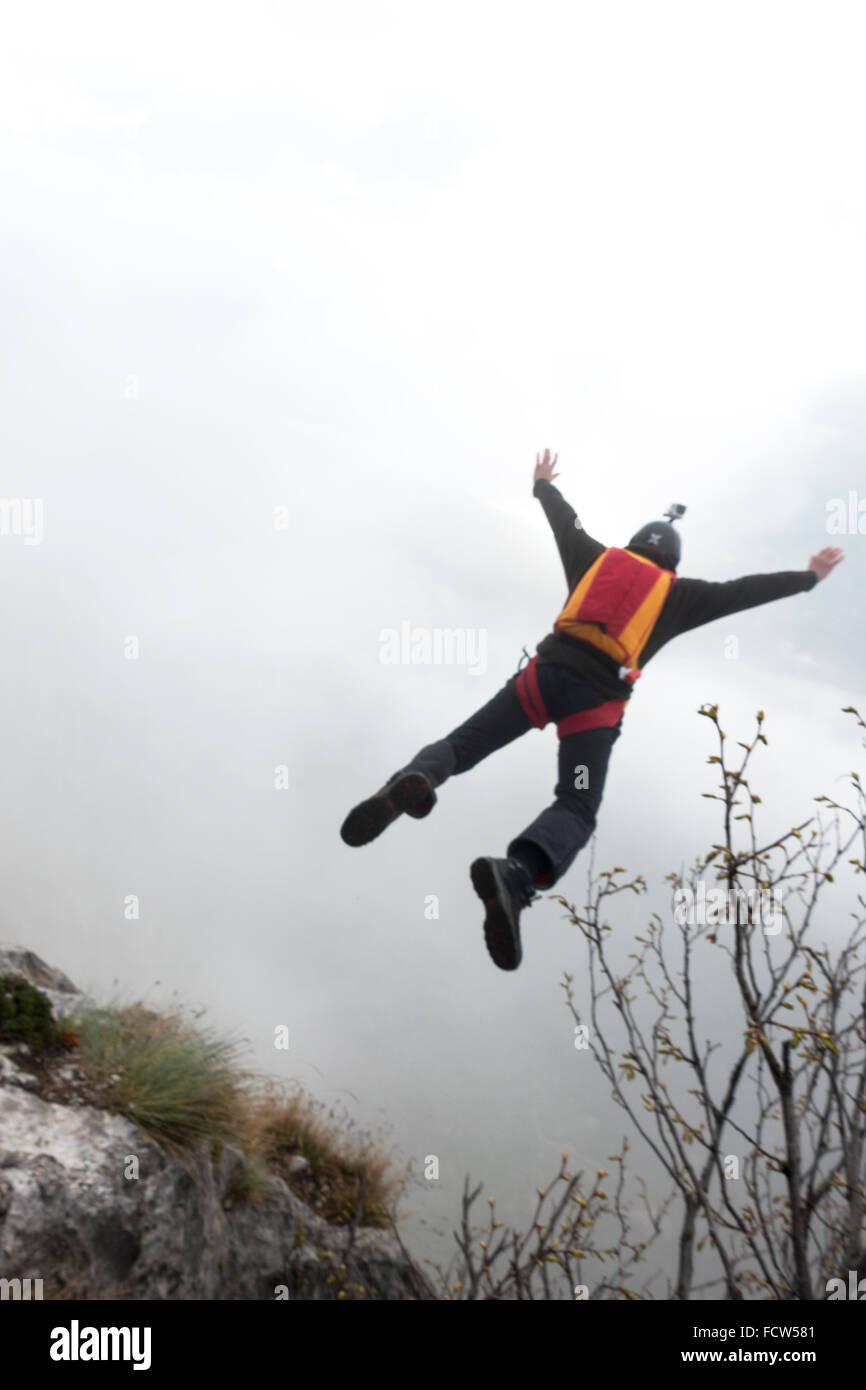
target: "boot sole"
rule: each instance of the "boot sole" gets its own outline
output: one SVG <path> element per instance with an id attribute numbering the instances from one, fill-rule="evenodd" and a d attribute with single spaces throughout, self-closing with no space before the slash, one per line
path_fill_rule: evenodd
<path id="1" fill-rule="evenodd" d="M 508 891 L 492 864 L 486 859 L 477 859 L 471 866 L 470 876 L 475 891 L 485 904 L 486 912 L 484 927 L 485 940 L 489 954 L 496 965 L 501 969 L 510 971 L 517 969 L 523 959 L 518 925 L 512 923 Z"/>
<path id="2" fill-rule="evenodd" d="M 358 805 L 351 811 L 341 827 L 341 837 L 345 843 L 353 847 L 360 847 L 375 839 L 401 814 L 408 812 L 431 794 L 430 784 L 420 772 L 410 772 L 390 787 L 386 794 L 383 790 Z"/>

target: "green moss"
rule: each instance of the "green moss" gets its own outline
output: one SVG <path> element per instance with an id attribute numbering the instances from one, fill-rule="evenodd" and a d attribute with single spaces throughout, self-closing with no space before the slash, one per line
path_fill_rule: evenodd
<path id="1" fill-rule="evenodd" d="M 26 980 L 16 975 L 1 975 L 0 980 L 0 1041 L 21 1041 L 38 1050 L 44 1050 L 59 1045 L 59 1035 L 48 998 Z"/>

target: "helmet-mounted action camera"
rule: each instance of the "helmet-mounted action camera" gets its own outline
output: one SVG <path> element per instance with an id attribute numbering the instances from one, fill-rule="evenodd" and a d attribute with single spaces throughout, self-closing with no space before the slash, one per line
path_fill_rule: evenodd
<path id="1" fill-rule="evenodd" d="M 681 555 L 681 538 L 673 523 L 683 516 L 687 510 L 684 504 L 673 503 L 664 515 L 666 519 L 649 523 L 639 529 L 632 537 L 628 544 L 627 548 L 667 569 L 675 571 L 679 563 Z"/>

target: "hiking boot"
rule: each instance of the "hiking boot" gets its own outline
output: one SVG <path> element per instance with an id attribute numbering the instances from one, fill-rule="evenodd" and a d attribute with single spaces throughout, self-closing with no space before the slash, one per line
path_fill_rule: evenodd
<path id="1" fill-rule="evenodd" d="M 527 868 L 516 860 L 481 857 L 471 865 L 470 873 L 473 886 L 479 897 L 484 901 L 486 912 L 484 931 L 487 948 L 495 964 L 503 970 L 514 970 L 521 964 L 522 954 L 519 923 L 520 912 L 538 896 Z"/>
<path id="2" fill-rule="evenodd" d="M 356 806 L 348 815 L 341 828 L 341 837 L 348 845 L 357 847 L 369 843 L 380 835 L 402 812 L 414 818 L 423 818 L 431 811 L 436 801 L 436 795 L 433 784 L 425 773 L 405 768 L 396 774 L 373 796 Z"/>

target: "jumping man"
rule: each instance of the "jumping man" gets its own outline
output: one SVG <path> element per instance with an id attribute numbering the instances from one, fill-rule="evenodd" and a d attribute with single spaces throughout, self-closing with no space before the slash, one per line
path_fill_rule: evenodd
<path id="1" fill-rule="evenodd" d="M 558 779 L 554 802 L 508 845 L 505 858 L 476 858 L 470 869 L 472 884 L 486 907 L 485 938 L 493 962 L 503 970 L 516 970 L 522 958 L 519 917 L 537 896 L 536 888 L 551 888 L 566 872 L 594 831 L 610 757 L 634 683 L 650 659 L 672 638 L 717 619 L 813 588 L 844 558 L 841 550 L 829 547 L 812 557 L 806 570 L 754 575 L 722 583 L 677 577 L 681 539 L 672 521 L 686 509 L 675 505 L 665 519 L 642 526 L 624 548 L 608 547 L 590 537 L 553 482 L 558 457 L 547 450 L 536 461 L 533 490 L 553 530 L 569 587 L 569 598 L 532 659 L 485 705 L 445 738 L 426 746 L 378 791 L 351 811 L 340 830 L 345 843 L 358 847 L 373 840 L 402 813 L 418 819 L 428 816 L 437 799 L 435 789 L 453 775 L 462 773 L 529 730 L 555 722 L 559 739 Z"/>

